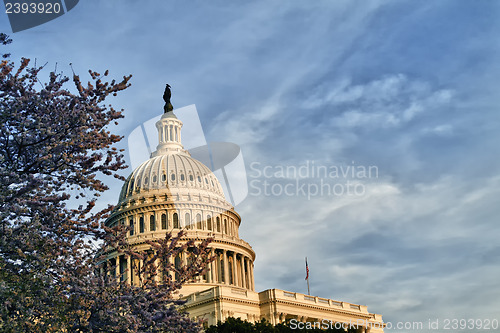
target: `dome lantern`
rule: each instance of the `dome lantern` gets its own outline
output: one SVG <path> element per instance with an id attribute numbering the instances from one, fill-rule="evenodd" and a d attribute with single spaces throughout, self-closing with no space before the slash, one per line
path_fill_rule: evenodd
<path id="1" fill-rule="evenodd" d="M 156 149 L 156 151 L 151 154 L 151 157 L 154 157 L 171 153 L 181 153 L 188 154 L 183 148 L 181 141 L 181 130 L 183 123 L 177 118 L 173 112 L 165 112 L 158 122 L 156 122 L 156 127 L 158 131 L 158 141 L 159 143 Z"/>

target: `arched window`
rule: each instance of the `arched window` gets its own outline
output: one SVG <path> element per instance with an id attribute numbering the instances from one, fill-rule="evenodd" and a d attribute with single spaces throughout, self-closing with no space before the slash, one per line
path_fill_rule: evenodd
<path id="1" fill-rule="evenodd" d="M 189 180 L 192 181 L 194 180 L 193 176 L 191 173 L 189 176 Z"/>
<path id="2" fill-rule="evenodd" d="M 154 231 L 156 230 L 155 217 L 156 216 L 152 215 L 150 217 L 150 231 Z"/>
<path id="3" fill-rule="evenodd" d="M 178 215 L 179 214 L 175 213 L 173 215 L 173 228 L 179 228 L 179 222 Z"/>
<path id="4" fill-rule="evenodd" d="M 202 228 L 201 215 L 199 214 L 196 215 L 197 229 L 200 229 L 201 231 Z"/>
<path id="5" fill-rule="evenodd" d="M 129 220 L 130 232 L 130 236 L 133 236 L 134 234 L 134 221 L 133 217 L 130 217 Z"/>
<path id="6" fill-rule="evenodd" d="M 156 183 L 157 181 L 157 176 L 155 175 L 154 174 L 152 179 L 153 183 Z"/>
<path id="7" fill-rule="evenodd" d="M 207 217 L 207 228 L 208 230 L 212 230 L 212 224 L 211 217 L 209 214 Z"/>
<path id="8" fill-rule="evenodd" d="M 166 174 L 162 174 L 162 181 L 165 182 L 167 177 Z"/>
<path id="9" fill-rule="evenodd" d="M 180 176 L 180 180 L 183 181 L 185 180 L 185 178 L 184 174 L 181 174 Z"/>
<path id="10" fill-rule="evenodd" d="M 174 181 L 175 181 L 176 177 L 175 178 L 175 173 L 172 173 L 171 176 L 171 180 Z"/>
<path id="11" fill-rule="evenodd" d="M 225 234 L 228 234 L 228 226 L 227 221 L 228 220 L 224 219 L 224 230 Z"/>
<path id="12" fill-rule="evenodd" d="M 217 226 L 217 232 L 221 232 L 220 217 L 218 217 L 216 218 Z"/>
<path id="13" fill-rule="evenodd" d="M 185 228 L 190 229 L 191 227 L 191 221 L 189 213 L 186 213 L 185 216 Z"/>
<path id="14" fill-rule="evenodd" d="M 161 217 L 161 227 L 163 230 L 167 229 L 167 216 L 166 214 L 162 214 Z"/>
<path id="15" fill-rule="evenodd" d="M 144 218 L 142 215 L 139 220 L 139 222 L 140 226 L 139 224 L 140 233 L 144 233 L 144 229 L 145 227 L 144 222 Z"/>

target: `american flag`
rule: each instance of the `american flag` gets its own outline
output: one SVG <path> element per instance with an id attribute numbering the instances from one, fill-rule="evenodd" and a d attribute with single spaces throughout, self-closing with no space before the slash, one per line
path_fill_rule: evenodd
<path id="1" fill-rule="evenodd" d="M 307 256 L 305 261 L 306 263 L 306 276 L 305 280 L 308 280 L 309 276 L 309 270 L 307 260 Z"/>

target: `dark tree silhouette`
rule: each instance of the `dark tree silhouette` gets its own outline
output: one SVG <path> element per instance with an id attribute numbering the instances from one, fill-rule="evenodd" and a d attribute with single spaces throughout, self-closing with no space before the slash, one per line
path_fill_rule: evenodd
<path id="1" fill-rule="evenodd" d="M 347 327 L 347 329 L 331 327 L 333 325 L 328 325 L 322 328 L 319 327 L 307 329 L 305 325 L 303 329 L 293 326 L 291 326 L 289 322 L 278 324 L 274 326 L 264 319 L 256 323 L 251 323 L 247 321 L 244 321 L 239 318 L 234 318 L 230 317 L 224 322 L 219 322 L 217 325 L 211 326 L 206 329 L 206 333 L 282 333 L 305 332 L 319 332 L 352 333 L 356 333 L 356 329 Z"/>

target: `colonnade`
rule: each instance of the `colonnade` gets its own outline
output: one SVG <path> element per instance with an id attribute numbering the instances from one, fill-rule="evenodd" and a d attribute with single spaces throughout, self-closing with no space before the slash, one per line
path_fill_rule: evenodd
<path id="1" fill-rule="evenodd" d="M 243 288 L 246 289 L 255 290 L 254 280 L 253 263 L 251 258 L 243 254 L 234 251 L 223 249 L 215 249 L 211 248 L 211 255 L 216 258 L 209 263 L 205 273 L 195 278 L 195 283 L 219 284 Z M 102 274 L 106 273 L 120 279 L 123 282 L 131 283 L 135 285 L 139 285 L 139 277 L 136 270 L 143 265 L 143 260 L 135 259 L 132 260 L 128 255 L 123 254 L 110 259 L 104 263 L 100 270 Z M 188 264 L 188 256 L 185 252 L 176 258 L 170 258 L 171 264 L 177 267 Z M 179 278 L 173 271 L 170 276 L 174 281 Z M 158 261 L 155 266 L 160 267 Z M 160 281 L 160 276 L 157 276 L 157 280 Z"/>
<path id="2" fill-rule="evenodd" d="M 159 135 L 159 143 L 175 142 L 180 144 L 181 140 L 181 131 L 182 123 L 176 119 L 177 120 L 163 120 L 163 124 L 157 126 Z"/>

